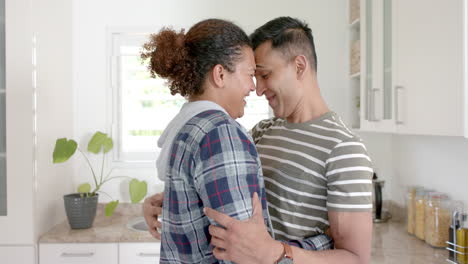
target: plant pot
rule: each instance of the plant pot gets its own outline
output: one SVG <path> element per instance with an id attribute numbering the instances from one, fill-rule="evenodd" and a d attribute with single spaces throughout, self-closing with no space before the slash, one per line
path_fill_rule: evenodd
<path id="1" fill-rule="evenodd" d="M 72 194 L 64 195 L 64 203 L 67 216 L 69 224 L 72 229 L 85 229 L 91 227 L 95 219 L 98 199 L 97 193 L 95 196 L 81 197 L 79 193 L 74 193 Z"/>

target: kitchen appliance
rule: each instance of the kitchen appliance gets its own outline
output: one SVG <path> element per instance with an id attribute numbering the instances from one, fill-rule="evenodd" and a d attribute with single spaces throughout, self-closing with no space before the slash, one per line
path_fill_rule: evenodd
<path id="1" fill-rule="evenodd" d="M 382 190 L 384 186 L 385 182 L 384 180 L 378 179 L 377 175 L 374 171 L 372 183 L 373 181 L 373 222 L 376 223 L 380 223 L 388 221 L 391 217 L 391 215 L 387 210 L 383 210 L 383 195 Z"/>

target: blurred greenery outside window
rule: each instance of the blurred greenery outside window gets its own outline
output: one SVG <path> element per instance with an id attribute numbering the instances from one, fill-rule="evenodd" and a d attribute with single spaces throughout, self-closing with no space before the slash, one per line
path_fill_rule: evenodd
<path id="1" fill-rule="evenodd" d="M 171 95 L 166 80 L 159 78 L 151 78 L 145 62 L 140 57 L 140 48 L 148 38 L 149 34 L 137 33 L 112 33 L 112 42 L 111 76 L 113 99 L 112 109 L 113 115 L 112 127 L 118 150 L 116 160 L 126 162 L 137 161 L 154 162 L 160 150 L 157 146 L 157 141 L 170 121 L 175 117 L 186 100 L 180 95 Z M 236 120 L 248 129 L 252 128 L 258 121 L 268 118 L 270 113 L 268 103 L 264 96 L 258 97 L 253 91 L 246 100 L 245 116 Z"/>

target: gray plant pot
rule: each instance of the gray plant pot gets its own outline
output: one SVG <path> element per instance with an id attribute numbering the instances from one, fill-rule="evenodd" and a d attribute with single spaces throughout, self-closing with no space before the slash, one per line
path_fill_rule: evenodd
<path id="1" fill-rule="evenodd" d="M 64 195 L 64 203 L 67 216 L 69 224 L 72 229 L 85 229 L 91 227 L 95 219 L 98 200 L 98 195 L 87 197 L 80 197 L 80 193 L 74 193 L 72 194 Z"/>

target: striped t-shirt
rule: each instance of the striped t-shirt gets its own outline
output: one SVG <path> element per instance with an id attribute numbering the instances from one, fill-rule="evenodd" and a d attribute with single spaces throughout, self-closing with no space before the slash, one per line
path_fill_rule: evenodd
<path id="1" fill-rule="evenodd" d="M 261 160 L 270 214 L 276 239 L 293 240 L 299 240 L 325 232 L 329 226 L 328 217 L 328 211 L 346 211 L 367 212 L 372 210 L 372 165 L 364 144 L 359 137 L 349 130 L 336 113 L 329 112 L 311 121 L 303 123 L 291 123 L 279 118 L 268 119 L 260 122 L 253 128 L 251 132 Z"/>

